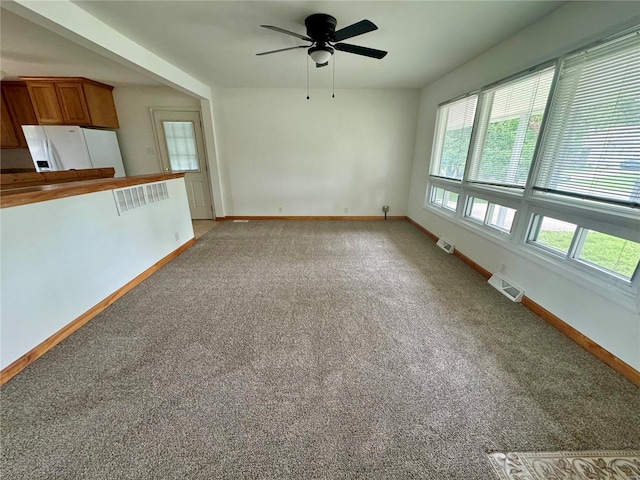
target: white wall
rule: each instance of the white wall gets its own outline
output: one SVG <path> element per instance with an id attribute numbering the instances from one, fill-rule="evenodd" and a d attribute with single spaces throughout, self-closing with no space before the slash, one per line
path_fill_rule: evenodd
<path id="1" fill-rule="evenodd" d="M 55 333 L 192 238 L 193 232 L 183 178 L 167 181 L 170 199 L 119 216 L 111 190 L 2 209 L 0 213 L 1 264 L 0 317 L 1 342 L 0 369 L 5 367 Z"/>
<path id="2" fill-rule="evenodd" d="M 149 107 L 200 107 L 200 99 L 188 95 L 168 87 L 125 86 L 113 88 L 113 95 L 119 120 L 120 128 L 117 133 L 126 172 L 128 176 L 148 174 L 161 172 L 161 167 L 155 141 Z"/>
<path id="3" fill-rule="evenodd" d="M 415 90 L 337 90 L 335 100 L 328 91 L 312 91 L 310 100 L 306 100 L 306 91 L 302 89 L 218 89 L 217 105 L 219 138 L 218 149 L 225 164 L 222 170 L 228 175 L 229 202 L 226 215 L 382 215 L 382 205 L 391 205 L 390 215 L 405 215 L 410 171 L 413 154 L 419 92 Z"/>
<path id="4" fill-rule="evenodd" d="M 478 234 L 433 213 L 423 207 L 427 183 L 437 106 L 442 102 L 574 49 L 579 46 L 638 22 L 640 18 L 637 2 L 569 2 L 549 15 L 471 61 L 426 87 L 421 91 L 418 131 L 412 174 L 408 211 L 410 217 L 435 234 L 451 240 L 460 251 L 491 272 L 499 271 L 503 264 L 506 275 L 525 289 L 526 295 L 635 368 L 640 370 L 640 317 L 632 300 L 616 294 L 614 288 L 597 288 L 571 275 L 563 275 L 553 267 L 543 266 Z"/>

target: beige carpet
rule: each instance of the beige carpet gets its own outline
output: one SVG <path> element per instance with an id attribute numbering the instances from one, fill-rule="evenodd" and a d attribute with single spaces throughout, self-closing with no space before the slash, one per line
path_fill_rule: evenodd
<path id="1" fill-rule="evenodd" d="M 496 477 L 485 453 L 489 451 L 533 451 L 636 450 L 640 444 L 640 389 L 520 305 L 512 303 L 457 257 L 445 253 L 407 221 L 224 221 L 203 236 L 195 244 L 3 386 L 0 392 L 0 473 L 3 480 L 159 480 L 279 479 L 300 480 L 488 480 Z"/>
<path id="2" fill-rule="evenodd" d="M 488 455 L 499 480 L 640 480 L 640 451 L 588 451 L 586 452 L 515 452 L 507 453 L 493 452 Z"/>

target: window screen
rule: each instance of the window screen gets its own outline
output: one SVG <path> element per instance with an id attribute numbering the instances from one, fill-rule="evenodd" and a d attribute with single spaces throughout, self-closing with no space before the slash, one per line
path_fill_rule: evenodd
<path id="1" fill-rule="evenodd" d="M 436 135 L 434 141 L 434 148 L 431 165 L 430 175 L 460 180 L 462 179 L 469 148 L 477 101 L 477 95 L 472 95 L 439 107 L 436 122 Z"/>
<path id="2" fill-rule="evenodd" d="M 555 68 L 551 67 L 501 85 L 483 92 L 479 119 L 478 132 L 476 136 L 470 172 L 468 179 L 475 182 L 515 187 L 524 187 L 527 179 L 553 78 Z"/>
<path id="3" fill-rule="evenodd" d="M 566 58 L 562 65 L 555 94 L 551 106 L 545 134 L 541 144 L 539 159 L 540 166 L 534 188 L 539 191 L 604 201 L 625 205 L 640 205 L 640 34 L 636 32 L 629 35 Z"/>

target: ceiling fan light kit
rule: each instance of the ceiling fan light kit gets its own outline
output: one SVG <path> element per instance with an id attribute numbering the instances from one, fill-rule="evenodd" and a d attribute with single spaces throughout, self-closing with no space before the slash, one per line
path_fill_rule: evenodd
<path id="1" fill-rule="evenodd" d="M 366 33 L 373 31 L 379 28 L 372 22 L 366 19 L 336 31 L 337 22 L 334 16 L 318 13 L 308 16 L 305 21 L 307 36 L 269 25 L 261 25 L 261 27 L 296 37 L 312 43 L 308 45 L 303 45 L 259 53 L 256 55 L 264 55 L 302 48 L 308 49 L 308 54 L 318 67 L 326 66 L 336 50 L 377 59 L 382 59 L 388 52 L 339 42 Z"/>
<path id="2" fill-rule="evenodd" d="M 314 46 L 309 49 L 308 53 L 312 60 L 318 65 L 323 66 L 327 64 L 334 52 L 334 48 L 327 46 Z"/>

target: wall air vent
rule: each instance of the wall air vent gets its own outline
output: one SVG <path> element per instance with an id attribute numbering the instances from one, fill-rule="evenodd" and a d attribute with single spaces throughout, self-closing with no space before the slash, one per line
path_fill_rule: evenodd
<path id="1" fill-rule="evenodd" d="M 161 183 L 156 183 L 145 185 L 146 189 L 146 194 L 147 200 L 149 204 L 156 203 L 165 200 L 169 199 L 168 192 L 166 182 L 159 182 Z"/>
<path id="2" fill-rule="evenodd" d="M 115 201 L 119 215 L 122 215 L 154 203 L 169 199 L 166 182 L 161 182 L 145 185 L 141 185 L 113 190 Z"/>
<path id="3" fill-rule="evenodd" d="M 508 298 L 514 302 L 521 302 L 522 298 L 524 294 L 524 290 L 511 282 L 499 273 L 494 273 L 490 278 L 488 282 L 491 285 Z"/>
<path id="4" fill-rule="evenodd" d="M 454 252 L 455 248 L 453 244 L 442 238 L 440 238 L 437 242 L 437 246 L 438 246 L 446 252 L 450 254 Z"/>

